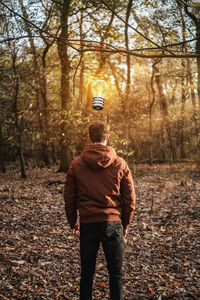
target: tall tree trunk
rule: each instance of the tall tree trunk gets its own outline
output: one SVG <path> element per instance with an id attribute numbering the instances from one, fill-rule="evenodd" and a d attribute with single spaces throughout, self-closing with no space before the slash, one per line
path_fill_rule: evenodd
<path id="1" fill-rule="evenodd" d="M 149 138 L 150 142 L 149 149 L 149 164 L 152 165 L 153 163 L 153 132 L 151 131 L 153 131 L 152 127 L 153 129 L 152 118 L 152 110 L 153 106 L 151 104 L 151 95 L 149 91 L 149 104 L 150 102 L 149 109 Z M 153 89 L 153 86 L 150 87 Z M 152 96 L 155 97 L 155 95 Z"/>
<path id="2" fill-rule="evenodd" d="M 165 123 L 164 125 L 164 120 L 163 118 L 161 123 L 160 130 L 160 145 L 159 149 L 160 147 L 161 156 L 161 160 L 162 162 L 167 160 L 166 151 L 165 141 L 164 132 Z"/>
<path id="3" fill-rule="evenodd" d="M 185 151 L 185 135 L 184 131 L 185 125 L 185 109 L 186 95 L 186 91 L 185 86 L 186 88 L 185 75 L 185 68 L 186 66 L 185 61 L 186 60 L 182 59 L 181 64 L 182 69 L 181 86 L 181 101 L 182 99 L 181 108 L 181 118 L 180 135 L 180 155 L 181 159 L 185 159 L 186 156 Z"/>
<path id="4" fill-rule="evenodd" d="M 80 44 L 81 56 L 80 71 L 79 88 L 79 94 L 77 106 L 78 110 L 80 107 L 80 103 L 82 103 L 83 99 L 84 81 L 84 71 L 85 69 L 84 56 L 83 52 L 82 52 L 84 48 L 83 39 L 84 38 L 83 31 L 83 9 L 81 9 L 80 29 Z"/>
<path id="5" fill-rule="evenodd" d="M 198 21 L 196 23 L 196 36 L 197 40 L 196 45 L 196 54 L 200 55 L 200 19 L 198 19 Z M 197 87 L 198 95 L 198 99 L 199 105 L 200 107 L 200 58 L 198 55 L 197 60 L 197 65 L 198 81 Z"/>
<path id="6" fill-rule="evenodd" d="M 0 123 L 0 167 L 3 173 L 7 172 L 6 171 L 6 169 L 4 163 L 4 154 L 3 145 L 4 147 L 3 143 L 3 139 L 2 128 L 2 123 Z"/>
<path id="7" fill-rule="evenodd" d="M 123 121 L 124 122 L 123 126 L 124 128 L 123 132 L 124 134 L 124 138 L 127 140 L 129 140 L 129 121 L 128 114 L 129 98 L 131 79 L 131 61 L 130 56 L 128 53 L 126 56 L 126 64 L 127 68 L 126 77 L 126 87 L 125 92 L 122 98 L 121 97 L 122 101 Z M 129 50 L 129 44 L 128 27 L 127 23 L 128 24 L 131 11 L 132 3 L 134 1 L 130 0 L 128 2 L 128 3 L 126 11 L 126 20 L 124 36 L 125 34 L 125 41 L 127 53 Z M 128 154 L 129 150 L 129 143 L 127 143 L 126 147 L 126 151 Z"/>
<path id="8" fill-rule="evenodd" d="M 152 119 L 152 112 L 155 101 L 155 90 L 154 86 L 155 76 L 155 68 L 156 64 L 158 64 L 160 60 L 155 60 L 152 64 L 152 72 L 150 85 L 151 89 L 151 93 L 149 93 L 149 135 L 150 141 L 149 158 L 149 164 L 152 165 L 153 163 L 153 139 L 152 126 L 153 128 Z M 151 95 L 152 93 L 152 97 Z"/>
<path id="9" fill-rule="evenodd" d="M 42 112 L 43 120 L 42 118 L 43 124 L 42 123 L 43 130 L 42 135 L 43 133 L 42 142 L 42 158 L 45 164 L 48 165 L 50 164 L 50 155 L 51 149 L 49 142 L 50 133 L 49 126 L 49 112 L 48 108 L 47 89 L 47 72 L 46 59 L 48 52 L 50 48 L 54 43 L 56 39 L 57 34 L 59 30 L 59 26 L 58 29 L 53 39 L 49 41 L 40 31 L 41 38 L 42 38 L 45 45 L 45 46 L 42 52 L 41 59 L 42 64 L 41 68 L 40 77 L 40 87 L 42 103 Z M 48 20 L 48 15 L 47 18 Z"/>
<path id="10" fill-rule="evenodd" d="M 12 59 L 13 79 L 14 84 L 13 103 L 13 107 L 14 121 L 15 127 L 17 131 L 17 141 L 18 145 L 17 147 L 19 155 L 20 160 L 21 172 L 21 176 L 22 178 L 26 178 L 25 165 L 22 148 L 22 137 L 24 128 L 23 123 L 23 116 L 19 119 L 18 103 L 19 85 L 19 77 L 17 73 L 16 61 L 17 59 L 16 51 L 15 49 L 11 49 L 12 55 Z"/>
<path id="11" fill-rule="evenodd" d="M 195 24 L 196 32 L 196 54 L 200 55 L 200 19 L 195 16 L 192 12 L 188 10 L 188 7 L 186 3 L 184 2 L 185 11 L 186 13 L 194 23 Z M 198 56 L 197 59 L 197 76 L 198 74 L 197 83 L 197 91 L 199 107 L 200 105 L 200 56 Z"/>
<path id="12" fill-rule="evenodd" d="M 198 145 L 199 141 L 199 131 L 197 119 L 198 117 L 198 112 L 196 106 L 196 98 L 194 88 L 194 83 L 192 75 L 191 66 L 191 62 L 188 58 L 187 63 L 187 73 L 188 81 L 190 89 L 191 98 L 192 102 L 193 118 L 195 134 L 196 144 L 196 148 L 199 153 L 200 151 L 200 146 Z"/>
<path id="13" fill-rule="evenodd" d="M 51 45 L 47 44 L 43 52 L 42 59 L 42 63 L 41 78 L 40 83 L 41 81 L 41 94 L 42 100 L 43 124 L 43 129 L 42 148 L 42 158 L 46 166 L 50 164 L 50 150 L 48 146 L 49 133 L 48 118 L 49 118 L 48 113 L 48 103 L 47 98 L 46 73 L 46 56 L 50 46 Z"/>
<path id="14" fill-rule="evenodd" d="M 185 138 L 184 134 L 185 122 L 185 112 L 186 92 L 186 61 L 183 57 L 181 60 L 181 98 L 182 102 L 181 109 L 181 116 L 180 135 L 180 153 L 181 159 L 185 159 L 186 156 L 185 151 Z M 181 19 L 182 31 L 182 39 L 184 43 L 186 41 L 186 26 L 183 14 L 181 2 L 178 2 L 179 10 Z M 187 51 L 187 46 L 184 44 L 182 46 L 182 51 Z"/>
<path id="15" fill-rule="evenodd" d="M 194 23 L 195 24 L 196 32 L 196 54 L 200 55 L 200 19 L 194 15 L 191 11 L 188 10 L 187 1 L 185 2 L 187 3 L 184 2 L 185 11 L 186 13 Z M 189 79 L 191 84 L 190 85 L 192 88 L 191 93 L 193 108 L 193 118 L 195 123 L 196 143 L 196 148 L 199 154 L 200 150 L 200 141 L 198 129 L 197 119 L 196 106 L 196 102 L 195 97 L 192 80 L 192 76 L 190 75 Z M 198 103 L 200 107 L 200 56 L 198 56 L 197 59 L 197 91 Z"/>
<path id="16" fill-rule="evenodd" d="M 22 134 L 20 134 L 19 137 L 18 141 L 19 145 L 18 149 L 20 161 L 21 169 L 21 178 L 26 178 L 25 164 L 22 148 Z"/>
<path id="17" fill-rule="evenodd" d="M 2 151 L 0 150 L 1 159 L 0 157 L 1 164 L 1 169 L 3 173 L 6 173 L 6 169 L 4 163 Z"/>
<path id="18" fill-rule="evenodd" d="M 72 155 L 69 148 L 69 141 L 67 123 L 67 113 L 69 108 L 70 98 L 69 100 L 70 86 L 70 82 L 69 84 L 70 78 L 69 76 L 70 72 L 70 62 L 68 52 L 67 40 L 68 38 L 68 19 L 70 7 L 71 0 L 64 0 L 62 5 L 60 6 L 61 12 L 60 10 L 61 16 L 60 22 L 61 24 L 61 31 L 59 36 L 58 45 L 58 52 L 60 61 L 61 69 L 61 76 L 60 80 L 61 84 L 60 89 L 61 89 L 60 93 L 61 101 L 61 133 L 60 142 L 61 146 L 60 157 L 60 166 L 58 170 L 60 172 L 66 172 L 68 169 L 72 159 Z"/>
<path id="19" fill-rule="evenodd" d="M 129 97 L 131 81 L 131 69 L 130 54 L 127 54 L 126 57 L 127 72 L 126 81 L 126 86 L 125 99 L 126 103 L 129 103 Z M 129 0 L 127 7 L 126 16 L 125 33 L 125 38 L 126 50 L 128 53 L 129 49 L 129 43 L 128 28 L 128 24 L 131 11 L 132 4 L 133 0 Z M 125 102 L 124 104 L 123 102 L 123 106 L 124 114 L 125 114 L 126 107 Z"/>
<path id="20" fill-rule="evenodd" d="M 159 101 L 162 114 L 163 129 L 164 128 L 165 128 L 167 133 L 168 141 L 169 139 L 170 155 L 170 161 L 171 163 L 175 161 L 176 157 L 176 153 L 174 144 L 172 132 L 172 128 L 170 123 L 168 110 L 168 106 L 166 98 L 163 92 L 162 84 L 162 80 L 161 75 L 157 66 L 155 66 L 155 73 L 156 71 L 155 77 L 155 81 L 157 85 L 159 97 Z"/>

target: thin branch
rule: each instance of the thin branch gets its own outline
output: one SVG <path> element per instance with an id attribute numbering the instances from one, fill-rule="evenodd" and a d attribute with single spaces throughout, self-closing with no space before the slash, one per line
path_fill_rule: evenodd
<path id="1" fill-rule="evenodd" d="M 95 45 L 91 45 L 91 48 L 86 48 L 83 50 L 76 49 L 79 53 L 86 52 L 105 52 L 113 54 L 120 53 L 125 54 L 129 54 L 133 56 L 151 58 L 165 58 L 163 57 L 180 58 L 196 58 L 200 56 L 200 55 L 196 54 L 194 53 L 196 52 L 185 54 L 181 54 L 183 55 L 177 54 L 170 55 L 164 54 L 146 55 L 144 54 L 136 53 L 137 51 L 158 50 L 157 48 L 143 48 L 135 49 L 127 51 L 122 49 L 119 49 L 111 45 L 107 44 L 105 45 L 111 47 L 110 49 L 100 48 L 102 47 L 97 48 Z M 22 37 L 18 37 L 1 40 L 0 43 L 2 43 L 8 41 L 15 40 L 23 38 L 27 38 L 30 36 L 20 36 Z M 101 42 L 94 41 L 88 40 L 82 40 L 83 42 L 89 43 L 93 43 L 100 44 Z M 80 42 L 81 40 L 71 39 L 67 40 L 69 41 L 73 41 L 73 42 L 77 41 Z M 48 34 L 48 37 L 50 37 L 54 39 L 60 39 L 53 36 L 49 36 Z M 41 36 L 31 36 L 33 37 L 42 38 Z M 69 43 L 67 44 L 70 46 L 71 46 Z"/>
<path id="2" fill-rule="evenodd" d="M 172 54 L 173 54 L 173 52 L 167 49 L 165 49 L 161 46 L 156 43 L 144 35 L 139 31 L 135 28 L 126 22 L 126 21 L 113 11 L 111 7 L 106 3 L 104 2 L 106 1 L 102 0 L 103 3 L 110 11 L 114 13 L 116 17 L 117 17 L 124 23 L 129 27 L 132 29 L 145 39 L 156 46 L 157 47 L 163 50 L 167 51 Z"/>
<path id="3" fill-rule="evenodd" d="M 52 38 L 56 40 L 59 40 L 67 45 L 76 51 L 80 53 L 85 52 L 93 52 L 91 51 L 98 52 L 105 52 L 113 54 L 120 53 L 125 54 L 129 54 L 137 57 L 146 58 L 196 58 L 200 56 L 199 54 L 191 54 L 193 53 L 179 55 L 181 54 L 176 54 L 164 48 L 169 47 L 170 47 L 197 40 L 197 38 L 175 44 L 168 45 L 160 47 L 158 45 L 151 41 L 158 48 L 148 48 L 131 50 L 127 51 L 122 49 L 118 49 L 114 47 L 114 46 L 107 43 L 106 42 L 106 46 L 111 48 L 111 50 L 100 47 L 98 49 L 94 48 L 96 46 L 92 44 L 91 48 L 87 48 L 83 50 L 78 49 L 64 39 L 56 36 L 40 28 L 32 22 L 28 20 L 10 8 L 0 0 L 0 3 L 5 7 L 11 12 L 30 24 L 34 27 L 41 33 L 43 33 L 47 35 L 47 37 Z M 157 49 L 166 50 L 172 54 L 151 54 L 147 55 L 142 53 L 137 53 L 134 51 L 145 50 L 159 50 Z M 30 36 L 22 36 L 20 37 L 10 38 L 2 40 L 0 42 L 1 43 L 8 41 L 24 38 L 28 38 Z M 94 43 L 101 44 L 101 42 L 83 40 L 83 42 L 90 42 Z M 125 23 L 125 21 L 115 13 L 114 14 L 119 18 Z M 77 41 L 74 39 L 66 40 L 69 41 Z M 135 30 L 132 26 L 128 24 L 128 26 Z M 40 37 L 36 35 L 35 36 L 33 35 L 32 37 Z M 102 0 L 103 2 L 105 4 L 104 0 Z M 146 38 L 145 35 L 144 38 Z"/>
<path id="4" fill-rule="evenodd" d="M 72 48 L 78 52 L 79 50 L 74 47 L 65 41 L 65 40 L 50 33 L 45 30 L 43 30 L 36 25 L 31 21 L 25 18 L 13 10 L 0 0 L 0 3 L 11 12 L 15 15 L 16 15 L 33 26 L 34 27 L 41 33 L 41 32 L 46 34 L 50 37 L 55 38 L 57 40 L 58 40 Z"/>
<path id="5" fill-rule="evenodd" d="M 163 46 L 163 48 L 168 47 L 180 46 L 187 43 L 198 40 L 197 38 L 193 38 L 193 39 L 188 40 L 173 44 L 170 44 Z M 74 39 L 68 39 L 69 42 L 77 42 L 82 43 L 80 42 L 88 43 L 101 44 L 101 42 L 92 40 Z M 29 38 L 28 34 L 23 36 L 7 38 L 2 40 L 0 40 L 0 44 L 9 41 L 22 39 Z M 156 47 L 148 47 L 144 48 L 137 48 L 130 50 L 133 52 L 141 51 L 145 51 L 160 50 Z M 55 39 L 55 36 L 53 36 L 47 35 L 49 36 L 32 35 L 32 37 L 37 38 L 50 38 Z M 118 48 L 117 48 L 111 44 L 103 42 L 105 43 L 103 44 L 111 49 L 118 50 Z M 91 45 L 91 47 L 96 47 L 95 45 Z M 78 48 L 77 51 L 79 51 Z"/>
<path id="6" fill-rule="evenodd" d="M 25 36 L 14 37 L 8 38 L 1 40 L 0 39 L 0 44 L 3 43 L 15 40 L 17 40 L 29 38 L 29 35 L 23 35 Z M 37 35 L 32 35 L 32 37 L 37 38 L 43 38 L 41 36 Z"/>
<path id="7" fill-rule="evenodd" d="M 79 49 L 79 52 L 104 52 L 114 54 L 120 53 L 125 54 L 129 54 L 133 56 L 144 58 L 195 58 L 200 57 L 200 54 L 181 54 L 183 55 L 177 54 L 178 55 L 174 54 L 151 54 L 147 55 L 139 53 L 135 53 L 134 51 L 128 51 L 121 49 L 113 50 L 109 50 L 101 48 L 99 49 L 95 49 L 85 48 L 85 49 L 81 51 Z"/>

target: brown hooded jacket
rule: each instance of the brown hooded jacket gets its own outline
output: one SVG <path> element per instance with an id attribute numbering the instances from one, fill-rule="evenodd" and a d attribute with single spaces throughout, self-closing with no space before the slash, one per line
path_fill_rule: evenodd
<path id="1" fill-rule="evenodd" d="M 125 230 L 130 223 L 135 209 L 135 193 L 131 173 L 125 161 L 117 155 L 115 151 L 112 147 L 99 144 L 94 144 L 84 148 L 80 156 L 73 160 L 67 174 L 64 192 L 65 208 L 68 222 L 72 228 L 78 228 L 79 226 L 77 211 L 78 210 L 81 223 L 88 223 L 110 221 L 122 221 L 122 224 Z"/>

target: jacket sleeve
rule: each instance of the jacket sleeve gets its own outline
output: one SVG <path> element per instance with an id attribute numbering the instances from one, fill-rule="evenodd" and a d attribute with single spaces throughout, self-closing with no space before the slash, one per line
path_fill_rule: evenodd
<path id="1" fill-rule="evenodd" d="M 72 163 L 67 173 L 66 180 L 64 189 L 64 193 L 65 209 L 68 222 L 72 229 L 77 229 L 79 228 L 79 224 L 77 214 L 77 206 L 78 194 L 76 182 L 73 170 Z"/>
<path id="2" fill-rule="evenodd" d="M 132 219 L 134 213 L 136 201 L 135 191 L 132 177 L 131 172 L 128 166 L 128 165 L 125 166 L 124 175 L 121 181 L 121 183 L 120 190 L 121 188 L 122 206 L 122 217 L 121 215 L 122 220 L 122 224 L 125 230 L 127 229 Z"/>

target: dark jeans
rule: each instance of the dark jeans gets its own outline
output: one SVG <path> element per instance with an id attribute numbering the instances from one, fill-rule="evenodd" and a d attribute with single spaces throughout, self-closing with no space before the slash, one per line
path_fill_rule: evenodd
<path id="1" fill-rule="evenodd" d="M 100 222 L 96 223 L 80 224 L 80 245 L 81 267 L 80 297 L 80 300 L 92 300 L 92 294 L 93 276 L 95 272 L 96 258 L 100 243 L 102 243 L 103 248 L 107 264 L 109 275 L 110 299 L 113 300 L 122 300 L 122 289 L 123 285 L 122 280 L 122 271 L 123 249 L 123 228 L 120 222 Z"/>

